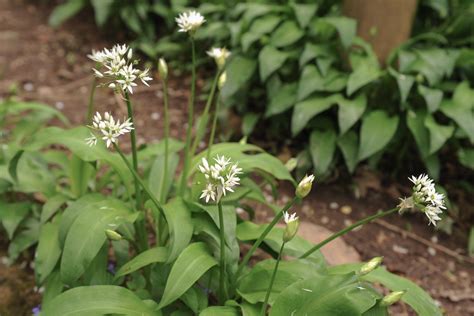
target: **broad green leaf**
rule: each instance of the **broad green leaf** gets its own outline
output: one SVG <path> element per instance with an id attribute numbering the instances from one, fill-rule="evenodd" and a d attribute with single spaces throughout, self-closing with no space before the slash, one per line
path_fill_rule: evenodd
<path id="1" fill-rule="evenodd" d="M 211 306 L 202 311 L 199 315 L 200 316 L 238 316 L 240 315 L 237 308 L 232 306 Z"/>
<path id="2" fill-rule="evenodd" d="M 242 132 L 244 136 L 249 136 L 253 131 L 260 117 L 260 114 L 252 112 L 247 112 L 244 116 L 242 122 Z"/>
<path id="3" fill-rule="evenodd" d="M 302 100 L 309 96 L 314 92 L 319 91 L 335 92 L 343 90 L 346 84 L 346 75 L 342 73 L 335 70 L 328 73 L 327 76 L 323 76 L 320 72 L 315 65 L 310 64 L 305 66 L 302 72 L 301 77 L 299 81 L 298 88 L 298 100 Z"/>
<path id="4" fill-rule="evenodd" d="M 355 20 L 353 19 L 341 16 L 342 17 L 328 17 L 321 19 L 323 20 L 331 25 L 336 28 L 342 43 L 345 48 L 347 48 L 351 45 L 352 41 L 356 34 L 356 30 L 357 24 Z"/>
<path id="5" fill-rule="evenodd" d="M 315 130 L 311 133 L 310 138 L 309 147 L 312 158 L 314 168 L 317 176 L 327 174 L 329 170 L 328 170 L 333 158 L 336 147 L 336 134 L 333 129 L 328 129 L 324 131 Z"/>
<path id="6" fill-rule="evenodd" d="M 449 8 L 449 1 L 447 0 L 424 0 L 423 2 L 422 0 L 422 5 L 431 7 L 433 10 L 437 11 L 439 15 L 441 18 L 445 18 L 447 16 Z"/>
<path id="7" fill-rule="evenodd" d="M 347 87 L 346 92 L 349 96 L 362 87 L 371 82 L 377 79 L 381 74 L 380 70 L 379 70 L 378 66 L 369 61 L 365 61 L 359 63 L 354 70 L 350 75 L 347 83 Z"/>
<path id="8" fill-rule="evenodd" d="M 301 132 L 312 118 L 318 114 L 330 108 L 333 104 L 337 103 L 342 99 L 341 95 L 337 94 L 333 94 L 332 96 L 326 97 L 317 96 L 298 103 L 294 107 L 291 126 L 292 130 L 292 135 L 295 136 Z"/>
<path id="9" fill-rule="evenodd" d="M 189 209 L 187 207 L 181 198 L 176 198 L 162 206 L 167 220 L 170 237 L 169 243 L 170 245 L 168 258 L 167 262 L 173 262 L 178 256 L 188 245 L 191 239 L 193 231 L 193 226 Z"/>
<path id="10" fill-rule="evenodd" d="M 316 58 L 321 57 L 331 57 L 332 53 L 332 52 L 329 45 L 319 44 L 305 43 L 305 46 L 299 60 L 299 64 L 300 68 L 307 64 L 310 61 Z"/>
<path id="11" fill-rule="evenodd" d="M 175 174 L 179 161 L 179 157 L 176 153 L 169 154 L 168 162 L 167 179 L 163 178 L 165 177 L 164 169 L 165 165 L 165 155 L 158 155 L 155 160 L 150 171 L 148 179 L 148 186 L 153 194 L 157 197 L 160 203 L 165 203 L 170 192 Z"/>
<path id="12" fill-rule="evenodd" d="M 256 60 L 240 56 L 236 56 L 229 61 L 226 67 L 227 78 L 224 86 L 222 89 L 221 93 L 223 97 L 228 98 L 232 96 L 245 86 L 248 85 L 250 80 L 254 74 L 257 66 Z"/>
<path id="13" fill-rule="evenodd" d="M 242 316 L 260 316 L 261 308 L 261 304 L 252 304 L 245 301 L 240 304 L 240 305 L 242 313 Z"/>
<path id="14" fill-rule="evenodd" d="M 67 234 L 64 245 L 60 269 L 62 281 L 66 284 L 72 284 L 81 276 L 92 261 L 96 256 L 107 238 L 105 232 L 106 229 L 116 230 L 122 224 L 127 222 L 133 223 L 138 215 L 138 213 L 132 213 L 128 207 L 118 200 L 109 198 L 106 200 L 96 203 L 85 205 L 73 222 Z"/>
<path id="15" fill-rule="evenodd" d="M 62 145 L 68 148 L 76 155 L 84 161 L 95 161 L 99 160 L 104 161 L 112 167 L 119 175 L 126 185 L 131 187 L 132 176 L 124 163 L 118 154 L 111 153 L 102 143 L 92 147 L 88 146 L 85 142 L 84 139 L 90 136 L 90 131 L 85 127 L 79 127 L 66 130 L 56 127 L 48 127 L 36 133 L 32 139 L 22 148 L 27 151 L 38 151 L 41 149 L 54 144 Z"/>
<path id="16" fill-rule="evenodd" d="M 56 117 L 66 126 L 70 124 L 68 119 L 61 112 L 57 110 L 53 107 L 48 105 L 36 102 L 24 102 L 20 101 L 18 102 L 8 102 L 8 114 L 18 114 L 22 112 L 31 110 L 39 112 L 44 112 Z"/>
<path id="17" fill-rule="evenodd" d="M 271 310 L 270 315 L 275 316 L 292 315 L 296 316 L 311 315 L 325 316 L 342 315 L 360 315 L 371 308 L 381 296 L 373 289 L 369 285 L 358 282 L 353 273 L 343 275 L 322 275 L 294 283 L 288 287 L 277 296 Z"/>
<path id="18" fill-rule="evenodd" d="M 305 28 L 309 23 L 314 16 L 318 8 L 318 4 L 314 3 L 306 4 L 291 3 L 291 6 L 295 14 L 297 20 L 299 24 L 302 28 Z"/>
<path id="19" fill-rule="evenodd" d="M 49 302 L 57 296 L 62 293 L 63 289 L 63 284 L 61 280 L 59 271 L 55 270 L 49 276 L 46 280 L 44 286 L 45 290 L 42 296 L 42 300 L 41 302 L 42 306 L 46 306 Z"/>
<path id="20" fill-rule="evenodd" d="M 59 241 L 63 247 L 68 231 L 69 232 L 70 228 L 77 217 L 85 208 L 90 207 L 94 204 L 102 206 L 102 201 L 106 199 L 106 197 L 97 193 L 86 195 L 75 201 L 69 204 L 67 208 L 65 209 L 61 218 L 60 226 L 59 231 Z"/>
<path id="21" fill-rule="evenodd" d="M 429 149 L 430 147 L 429 153 L 431 154 L 437 152 L 454 133 L 454 127 L 450 125 L 449 126 L 445 125 L 438 124 L 435 120 L 433 116 L 427 115 L 424 122 L 425 126 L 429 131 L 430 137 L 430 144 Z"/>
<path id="22" fill-rule="evenodd" d="M 358 121 L 365 111 L 367 104 L 367 99 L 365 94 L 361 94 L 352 100 L 341 98 L 337 102 L 339 106 L 338 113 L 338 119 L 340 131 L 340 134 L 344 134 Z"/>
<path id="23" fill-rule="evenodd" d="M 278 89 L 275 94 L 270 95 L 270 102 L 266 108 L 265 117 L 267 118 L 272 116 L 278 114 L 282 113 L 291 108 L 296 102 L 296 98 L 297 84 L 295 83 L 291 83 L 289 84 L 285 84 Z"/>
<path id="24" fill-rule="evenodd" d="M 87 2 L 86 0 L 69 0 L 59 5 L 58 4 L 49 17 L 49 24 L 54 27 L 57 27 L 62 24 L 62 23 L 76 14 L 86 6 Z"/>
<path id="25" fill-rule="evenodd" d="M 173 265 L 167 280 L 164 292 L 161 300 L 159 304 L 161 308 L 168 305 L 177 299 L 182 295 L 193 285 L 199 280 L 204 273 L 212 267 L 217 264 L 216 260 L 209 254 L 204 243 L 198 242 L 200 243 L 192 243 L 182 251 Z"/>
<path id="26" fill-rule="evenodd" d="M 91 3 L 94 8 L 95 18 L 95 20 L 98 26 L 103 26 L 107 20 L 110 15 L 112 7 L 114 3 L 114 0 L 91 0 Z"/>
<path id="27" fill-rule="evenodd" d="M 430 140 L 429 130 L 426 128 L 424 123 L 426 118 L 426 111 L 408 111 L 406 118 L 407 125 L 413 136 L 422 157 L 427 157 L 429 154 L 429 138 Z"/>
<path id="28" fill-rule="evenodd" d="M 337 144 L 340 149 L 342 153 L 347 167 L 350 173 L 354 171 L 358 161 L 358 140 L 357 135 L 354 131 L 350 131 L 345 134 L 339 137 L 337 141 Z"/>
<path id="29" fill-rule="evenodd" d="M 27 202 L 7 203 L 0 201 L 0 221 L 7 233 L 8 239 L 11 240 L 13 236 L 19 225 L 23 220 L 29 213 L 31 209 L 31 204 Z"/>
<path id="30" fill-rule="evenodd" d="M 75 198 L 77 198 L 83 195 L 87 192 L 87 187 L 88 189 L 89 182 L 94 174 L 95 168 L 89 163 L 84 161 L 77 156 L 73 154 L 70 159 L 69 170 L 69 178 L 72 192 Z"/>
<path id="31" fill-rule="evenodd" d="M 268 259 L 257 263 L 247 274 L 240 278 L 237 287 L 237 292 L 247 301 L 253 304 L 260 302 L 264 302 L 265 295 L 269 287 L 270 281 L 276 261 L 272 259 Z M 288 287 L 289 285 L 299 281 L 321 275 L 319 270 L 311 262 L 305 261 L 291 260 L 293 261 L 281 261 L 274 282 L 269 300 L 269 303 L 272 304 L 276 296 Z"/>
<path id="32" fill-rule="evenodd" d="M 116 279 L 122 276 L 129 274 L 150 264 L 160 262 L 166 262 L 168 257 L 168 249 L 164 247 L 156 247 L 147 250 L 139 254 L 121 267 L 115 275 Z"/>
<path id="33" fill-rule="evenodd" d="M 358 160 L 360 161 L 366 159 L 385 147 L 393 137 L 397 129 L 399 118 L 395 116 L 391 117 L 383 110 L 376 110 L 371 112 L 363 118 L 360 134 L 360 142 L 358 154 Z"/>
<path id="34" fill-rule="evenodd" d="M 474 144 L 474 89 L 470 89 L 468 82 L 463 82 L 456 87 L 452 100 L 443 100 L 440 110 L 447 116 L 455 121 L 467 135 L 471 143 Z"/>
<path id="35" fill-rule="evenodd" d="M 404 104 L 406 100 L 415 81 L 415 77 L 408 75 L 399 73 L 391 68 L 389 68 L 389 73 L 395 78 L 400 94 L 400 104 Z"/>
<path id="36" fill-rule="evenodd" d="M 442 314 L 435 302 L 423 289 L 411 281 L 391 273 L 387 271 L 384 267 L 381 267 L 364 276 L 363 279 L 369 282 L 375 282 L 380 283 L 388 288 L 392 291 L 399 291 L 403 290 L 407 292 L 400 299 L 409 305 L 421 316 L 441 316 Z M 356 264 L 348 264 L 331 267 L 329 269 L 330 273 L 339 274 L 343 274 L 360 269 L 363 263 L 358 263 Z"/>
<path id="37" fill-rule="evenodd" d="M 458 151 L 458 158 L 460 163 L 466 167 L 471 169 L 474 170 L 474 149 L 472 148 L 460 148 Z"/>
<path id="38" fill-rule="evenodd" d="M 97 285 L 95 286 L 86 286 L 73 288 L 61 294 L 52 300 L 43 307 L 42 314 L 54 316 L 65 316 L 72 315 L 76 316 L 85 315 L 120 314 L 134 316 L 153 316 L 157 313 L 132 292 L 124 287 L 107 285 Z"/>
<path id="39" fill-rule="evenodd" d="M 427 106 L 428 111 L 431 113 L 435 112 L 439 107 L 443 98 L 443 93 L 441 90 L 437 89 L 433 89 L 420 85 L 418 85 L 418 92 L 424 99 Z"/>
<path id="40" fill-rule="evenodd" d="M 186 292 L 182 295 L 180 299 L 197 315 L 200 311 L 205 309 L 208 305 L 208 294 L 204 289 L 199 286 L 199 284 L 196 284 L 196 285 L 192 287 Z"/>
<path id="41" fill-rule="evenodd" d="M 58 238 L 59 226 L 59 220 L 43 224 L 41 227 L 38 244 L 36 251 L 35 260 L 35 271 L 37 282 L 41 285 L 54 269 L 59 259 L 61 254 L 61 250 Z"/>
<path id="42" fill-rule="evenodd" d="M 251 26 L 248 32 L 247 32 L 242 35 L 241 42 L 242 48 L 244 52 L 248 52 L 247 51 L 255 41 L 259 40 L 262 36 L 273 31 L 279 25 L 282 20 L 280 16 L 271 14 L 260 18 L 254 21 Z"/>
<path id="43" fill-rule="evenodd" d="M 30 217 L 25 220 L 19 228 L 15 235 L 13 239 L 10 243 L 8 249 L 8 255 L 11 261 L 14 262 L 20 254 L 20 253 L 36 243 L 38 239 L 40 227 L 40 223 L 35 219 Z"/>
<path id="44" fill-rule="evenodd" d="M 237 238 L 242 241 L 250 241 L 258 239 L 265 229 L 267 225 L 259 225 L 246 221 L 237 225 Z M 313 246 L 310 242 L 296 235 L 290 242 L 286 243 L 283 253 L 284 255 L 294 257 L 299 257 Z M 284 229 L 276 227 L 274 227 L 263 241 L 275 252 L 279 251 L 281 246 Z M 319 251 L 315 251 L 308 257 L 321 266 L 324 266 L 324 259 Z"/>
<path id="45" fill-rule="evenodd" d="M 18 182 L 18 177 L 17 173 L 18 163 L 22 156 L 24 152 L 23 150 L 19 150 L 13 157 L 10 161 L 9 163 L 8 170 L 11 177 L 14 181 Z"/>
<path id="46" fill-rule="evenodd" d="M 42 224 L 48 221 L 59 209 L 63 204 L 69 200 L 70 199 L 66 196 L 62 194 L 57 194 L 47 200 L 45 204 L 43 205 L 41 213 L 41 222 Z"/>
<path id="47" fill-rule="evenodd" d="M 284 47 L 291 45 L 298 41 L 302 37 L 304 36 L 304 32 L 300 29 L 296 22 L 290 20 L 282 23 L 272 34 L 270 39 L 270 43 L 277 48 Z"/>
<path id="48" fill-rule="evenodd" d="M 268 79 L 267 78 L 280 68 L 285 62 L 288 57 L 288 53 L 282 52 L 270 45 L 266 45 L 260 52 L 258 56 L 259 63 L 260 77 L 261 81 L 264 82 Z"/>

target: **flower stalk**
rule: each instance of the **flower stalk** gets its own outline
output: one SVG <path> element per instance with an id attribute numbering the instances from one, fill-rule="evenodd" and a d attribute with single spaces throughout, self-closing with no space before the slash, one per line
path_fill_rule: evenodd
<path id="1" fill-rule="evenodd" d="M 374 220 L 394 213 L 400 209 L 396 207 L 387 211 L 378 213 L 367 217 L 335 233 L 319 243 L 310 249 L 298 258 L 303 259 L 309 256 L 314 252 L 318 250 L 333 240 L 349 232 L 358 227 L 370 222 Z"/>
<path id="2" fill-rule="evenodd" d="M 263 305 L 261 311 L 260 315 L 264 316 L 268 307 L 268 302 L 272 289 L 277 272 L 284 248 L 286 242 L 282 242 L 282 244 L 279 252 L 278 255 L 275 266 L 272 273 L 269 286 L 266 293 Z"/>
<path id="3" fill-rule="evenodd" d="M 225 255 L 225 233 L 223 213 L 222 206 L 222 202 L 219 200 L 217 204 L 218 208 L 219 222 L 220 228 L 219 226 L 220 238 L 220 264 L 219 269 L 220 267 L 219 280 L 219 300 L 222 305 L 226 300 L 225 277 L 226 279 L 225 272 L 225 266 L 226 262 Z"/>
<path id="4" fill-rule="evenodd" d="M 97 85 L 97 78 L 94 76 L 92 81 L 91 88 L 89 96 L 88 106 L 87 110 L 86 123 L 88 124 L 92 124 L 93 113 L 94 109 L 94 98 Z"/>
<path id="5" fill-rule="evenodd" d="M 169 144 L 169 132 L 170 128 L 169 115 L 168 87 L 168 77 L 167 79 L 168 72 L 165 60 L 161 58 L 159 62 L 159 67 L 160 77 L 162 82 L 163 88 L 164 115 L 164 120 L 165 128 L 164 132 L 165 140 L 164 138 L 165 146 L 164 169 L 163 174 L 164 172 L 164 176 L 165 182 L 168 176 Z M 164 198 L 162 195 L 160 198 L 160 202 L 164 202 Z"/>
<path id="6" fill-rule="evenodd" d="M 212 151 L 212 147 L 214 142 L 216 128 L 217 124 L 217 120 L 218 114 L 220 110 L 220 104 L 219 95 L 217 98 L 213 119 L 210 136 L 209 137 L 207 153 L 207 159 L 209 159 L 211 155 Z M 220 90 L 223 84 L 222 81 L 223 76 L 225 79 L 225 72 L 224 72 L 219 76 L 218 81 L 219 88 Z"/>

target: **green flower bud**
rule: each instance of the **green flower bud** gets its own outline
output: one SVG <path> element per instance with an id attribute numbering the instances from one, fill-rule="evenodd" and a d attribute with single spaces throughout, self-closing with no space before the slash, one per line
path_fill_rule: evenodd
<path id="1" fill-rule="evenodd" d="M 297 167 L 298 160 L 295 158 L 291 158 L 286 162 L 285 166 L 287 169 L 287 170 L 291 172 L 292 171 Z"/>
<path id="2" fill-rule="evenodd" d="M 226 72 L 223 72 L 220 76 L 218 82 L 218 87 L 220 91 L 223 87 L 226 81 Z"/>
<path id="3" fill-rule="evenodd" d="M 123 239 L 123 238 L 120 234 L 115 231 L 108 229 L 104 231 L 106 232 L 107 238 L 114 241 L 118 241 Z"/>
<path id="4" fill-rule="evenodd" d="M 288 242 L 293 239 L 296 234 L 297 234 L 299 226 L 299 220 L 297 216 L 296 218 L 296 213 L 289 215 L 289 213 L 285 212 L 284 215 L 284 220 L 286 224 L 286 226 L 283 237 L 283 242 Z"/>
<path id="5" fill-rule="evenodd" d="M 162 58 L 160 58 L 158 62 L 158 66 L 159 74 L 162 79 L 163 80 L 167 80 L 168 76 L 168 67 L 166 61 Z"/>
<path id="6" fill-rule="evenodd" d="M 296 196 L 302 199 L 303 198 L 307 196 L 310 192 L 312 188 L 312 182 L 313 182 L 315 178 L 314 175 L 306 175 L 301 181 L 298 186 L 296 190 Z"/>
<path id="7" fill-rule="evenodd" d="M 380 301 L 380 305 L 383 306 L 389 306 L 399 301 L 401 298 L 406 292 L 407 291 L 394 291 L 396 292 L 392 292 L 387 295 Z"/>
<path id="8" fill-rule="evenodd" d="M 362 276 L 367 274 L 378 268 L 381 264 L 383 259 L 383 257 L 375 257 L 363 265 L 360 269 L 358 273 L 358 275 Z"/>

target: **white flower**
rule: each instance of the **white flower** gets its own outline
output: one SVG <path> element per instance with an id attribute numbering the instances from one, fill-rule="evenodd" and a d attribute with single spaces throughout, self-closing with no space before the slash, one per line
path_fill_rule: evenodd
<path id="1" fill-rule="evenodd" d="M 98 63 L 97 68 L 93 68 L 94 75 L 99 78 L 103 78 L 107 80 L 106 84 L 109 88 L 116 89 L 118 88 L 123 91 L 128 91 L 129 93 L 133 93 L 133 88 L 138 85 L 134 82 L 138 79 L 147 86 L 149 86 L 148 81 L 153 80 L 149 75 L 149 69 L 145 69 L 144 71 L 137 69 L 134 66 L 138 61 L 133 59 L 133 50 L 124 44 L 125 45 L 116 45 L 110 50 L 106 48 L 101 51 L 93 51 L 88 57 Z"/>
<path id="2" fill-rule="evenodd" d="M 314 175 L 306 175 L 300 182 L 297 187 L 296 190 L 295 194 L 300 198 L 303 198 L 307 196 L 310 192 L 312 188 L 312 184 L 315 178 Z"/>
<path id="3" fill-rule="evenodd" d="M 224 66 L 227 58 L 229 57 L 231 53 L 225 48 L 212 48 L 211 50 L 207 51 L 207 54 L 214 59 L 218 67 L 220 68 Z"/>
<path id="4" fill-rule="evenodd" d="M 296 213 L 290 214 L 288 212 L 284 212 L 284 220 L 286 224 L 290 224 L 288 223 L 298 220 L 298 216 L 297 218 Z"/>
<path id="5" fill-rule="evenodd" d="M 426 175 L 423 174 L 417 177 L 412 176 L 408 179 L 414 184 L 413 189 L 413 193 L 411 197 L 403 199 L 399 206 L 401 212 L 407 209 L 418 209 L 425 213 L 430 223 L 436 226 L 437 221 L 441 220 L 440 214 L 446 209 L 444 198 L 445 198 L 443 194 L 436 192 L 434 181 Z"/>
<path id="6" fill-rule="evenodd" d="M 242 173 L 242 169 L 236 164 L 232 164 L 230 159 L 223 156 L 217 156 L 214 160 L 216 164 L 210 165 L 206 158 L 202 158 L 202 164 L 197 167 L 204 175 L 207 181 L 206 186 L 201 195 L 200 198 L 209 202 L 209 200 L 215 201 L 219 201 L 222 195 L 226 196 L 226 192 L 234 192 L 234 187 L 240 185 L 240 179 L 238 175 Z"/>
<path id="7" fill-rule="evenodd" d="M 89 128 L 96 132 L 101 134 L 102 138 L 106 143 L 107 149 L 113 143 L 117 142 L 119 136 L 123 135 L 130 132 L 133 128 L 133 124 L 130 122 L 130 118 L 121 123 L 120 120 L 116 120 L 107 112 L 105 112 L 103 117 L 98 111 L 93 117 L 92 126 L 89 126 Z M 86 138 L 86 143 L 90 146 L 95 146 L 97 143 L 97 137 L 92 133 L 90 138 Z"/>
<path id="8" fill-rule="evenodd" d="M 175 19 L 177 23 L 179 28 L 179 32 L 188 32 L 192 33 L 196 31 L 205 21 L 204 17 L 198 12 L 196 11 L 190 11 L 181 14 L 176 18 Z"/>

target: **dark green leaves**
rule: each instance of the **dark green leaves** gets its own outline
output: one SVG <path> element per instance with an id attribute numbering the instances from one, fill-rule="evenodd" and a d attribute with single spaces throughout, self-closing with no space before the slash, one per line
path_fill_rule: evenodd
<path id="1" fill-rule="evenodd" d="M 298 26 L 295 21 L 285 21 L 273 32 L 269 42 L 274 46 L 278 48 L 288 46 L 295 43 L 297 41 L 305 34 Z"/>
<path id="2" fill-rule="evenodd" d="M 250 78 L 252 77 L 256 69 L 257 64 L 255 60 L 239 56 L 238 56 L 231 59 L 226 67 L 227 71 L 227 79 L 221 93 L 226 97 L 231 97 L 242 88 L 249 83 Z"/>
<path id="3" fill-rule="evenodd" d="M 49 24 L 54 27 L 57 27 L 65 21 L 73 16 L 86 6 L 88 0 L 69 0 L 64 3 L 56 7 L 49 17 Z"/>
<path id="4" fill-rule="evenodd" d="M 360 134 L 360 141 L 358 157 L 359 160 L 364 160 L 385 147 L 392 138 L 396 131 L 398 124 L 399 118 L 394 116 L 390 117 L 384 110 L 377 110 L 371 112 L 363 119 Z"/>
<path id="5" fill-rule="evenodd" d="M 115 275 L 115 279 L 125 275 L 133 272 L 141 268 L 153 263 L 162 262 L 166 262 L 168 255 L 168 249 L 164 247 L 156 247 L 147 250 L 139 254 L 120 268 Z"/>
<path id="6" fill-rule="evenodd" d="M 259 61 L 260 77 L 263 82 L 274 72 L 280 68 L 286 60 L 289 54 L 284 53 L 273 47 L 269 45 L 267 45 L 260 51 L 259 56 Z"/>
<path id="7" fill-rule="evenodd" d="M 311 133 L 310 138 L 310 143 L 309 147 L 313 162 L 314 169 L 316 170 L 316 175 L 323 175 L 327 173 L 330 165 L 333 159 L 334 154 L 336 147 L 336 135 L 335 131 L 331 129 L 328 129 L 324 131 L 315 130 Z"/>

